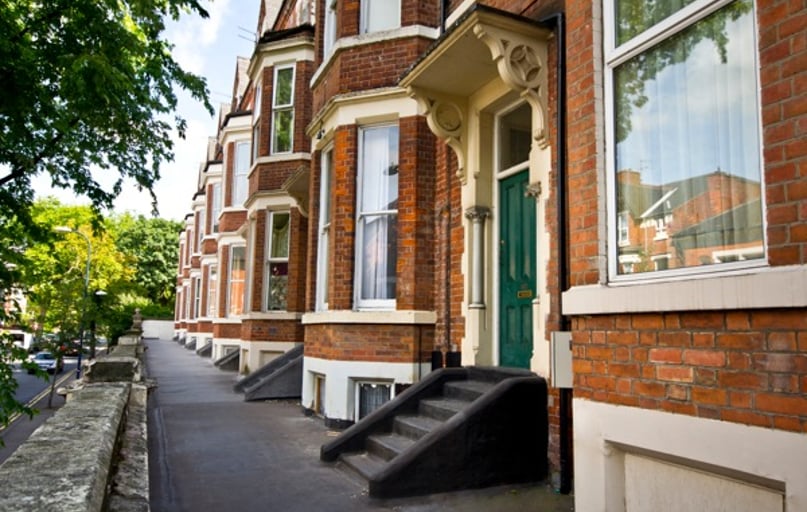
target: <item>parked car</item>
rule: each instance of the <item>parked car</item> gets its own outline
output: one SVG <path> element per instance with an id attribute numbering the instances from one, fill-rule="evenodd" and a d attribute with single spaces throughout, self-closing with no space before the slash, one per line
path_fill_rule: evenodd
<path id="1" fill-rule="evenodd" d="M 51 374 L 61 372 L 63 369 L 63 362 L 59 360 L 52 354 L 46 351 L 42 351 L 34 355 L 31 360 L 41 369 L 46 371 Z M 27 373 L 33 374 L 35 370 L 29 369 Z"/>

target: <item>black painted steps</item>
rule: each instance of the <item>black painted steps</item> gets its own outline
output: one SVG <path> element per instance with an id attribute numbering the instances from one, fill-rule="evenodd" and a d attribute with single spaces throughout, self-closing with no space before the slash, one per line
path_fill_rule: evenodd
<path id="1" fill-rule="evenodd" d="M 364 451 L 341 454 L 340 459 L 348 469 L 369 480 L 382 471 L 388 463 L 412 447 L 417 441 L 455 415 L 492 388 L 494 384 L 490 382 L 474 380 L 447 382 L 443 387 L 443 396 L 420 400 L 417 415 L 396 415 L 393 421 L 392 432 L 372 434 L 366 439 Z"/>

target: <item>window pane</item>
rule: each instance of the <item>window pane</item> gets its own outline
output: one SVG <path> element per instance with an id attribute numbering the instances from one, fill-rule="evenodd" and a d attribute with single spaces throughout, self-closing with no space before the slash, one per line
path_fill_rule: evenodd
<path id="1" fill-rule="evenodd" d="M 290 152 L 292 149 L 292 134 L 293 114 L 292 110 L 274 111 L 273 142 L 273 153 L 279 153 Z"/>
<path id="2" fill-rule="evenodd" d="M 359 383 L 359 419 L 363 418 L 377 409 L 390 400 L 390 395 L 391 387 L 387 384 L 365 383 Z"/>
<path id="3" fill-rule="evenodd" d="M 286 213 L 274 213 L 272 216 L 272 224 L 271 258 L 288 258 L 289 242 L 289 226 L 290 215 Z"/>
<path id="4" fill-rule="evenodd" d="M 293 88 L 294 68 L 288 67 L 288 68 L 277 69 L 274 93 L 274 106 L 287 106 L 292 104 L 293 98 Z"/>
<path id="5" fill-rule="evenodd" d="M 398 195 L 398 126 L 363 129 L 362 148 L 362 212 L 377 212 L 397 209 Z"/>
<path id="6" fill-rule="evenodd" d="M 363 228 L 362 238 L 363 242 L 362 255 L 361 294 L 360 299 L 395 299 L 396 288 L 397 242 L 397 215 L 384 215 L 382 216 L 370 216 L 362 218 Z"/>
<path id="7" fill-rule="evenodd" d="M 284 262 L 273 262 L 268 265 L 269 272 L 267 310 L 285 310 L 287 306 L 288 280 L 288 263 Z"/>
<path id="8" fill-rule="evenodd" d="M 212 232 L 217 234 L 219 226 L 219 216 L 221 211 L 222 205 L 222 201 L 221 184 L 216 182 L 213 186 L 211 215 L 212 217 L 211 221 L 212 225 Z"/>
<path id="9" fill-rule="evenodd" d="M 217 270 L 215 266 L 210 266 L 209 271 L 208 285 L 207 316 L 212 317 L 216 317 L 217 305 Z"/>
<path id="10" fill-rule="evenodd" d="M 238 206 L 243 205 L 247 197 L 248 179 L 247 179 L 250 163 L 250 143 L 238 143 L 236 146 L 236 152 L 234 168 L 233 197 L 233 206 Z"/>
<path id="11" fill-rule="evenodd" d="M 695 0 L 616 0 L 616 42 L 618 46 L 651 27 L 667 18 Z"/>
<path id="12" fill-rule="evenodd" d="M 500 169 L 505 170 L 528 160 L 531 146 L 531 108 L 527 103 L 502 116 L 499 126 Z"/>
<path id="13" fill-rule="evenodd" d="M 627 226 L 619 228 L 632 238 L 618 249 L 619 273 L 640 272 L 688 267 L 738 259 L 751 259 L 764 257 L 762 224 L 759 128 L 753 12 L 751 1 L 733 3 L 618 67 L 614 70 L 617 212 L 627 212 Z M 667 254 L 670 260 L 657 265 L 653 261 Z"/>
<path id="14" fill-rule="evenodd" d="M 363 32 L 367 33 L 400 27 L 400 0 L 362 0 L 362 18 Z"/>
<path id="15" fill-rule="evenodd" d="M 229 305 L 229 315 L 239 315 L 243 312 L 244 297 L 245 291 L 244 287 L 245 283 L 245 248 L 241 246 L 232 247 L 231 256 L 231 267 L 230 282 Z"/>

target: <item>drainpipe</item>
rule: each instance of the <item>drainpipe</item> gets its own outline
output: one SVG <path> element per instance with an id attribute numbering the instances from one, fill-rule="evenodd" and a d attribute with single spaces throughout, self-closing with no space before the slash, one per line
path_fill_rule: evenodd
<path id="1" fill-rule="evenodd" d="M 565 79 L 566 69 L 565 42 L 565 16 L 563 12 L 557 12 L 539 21 L 554 24 L 556 36 L 556 59 L 557 63 L 556 86 L 556 130 L 558 146 L 557 164 L 558 170 L 557 190 L 558 246 L 558 276 L 560 291 L 557 302 L 561 312 L 559 317 L 560 331 L 567 331 L 571 328 L 569 318 L 562 314 L 562 292 L 569 288 L 567 220 L 566 157 L 566 83 Z M 569 494 L 572 488 L 573 476 L 572 399 L 574 390 L 570 388 L 559 388 L 560 451 L 560 493 Z"/>
<path id="2" fill-rule="evenodd" d="M 440 0 L 440 35 L 444 34 L 446 27 L 446 22 L 448 13 L 447 12 L 448 10 L 447 5 L 449 0 Z"/>

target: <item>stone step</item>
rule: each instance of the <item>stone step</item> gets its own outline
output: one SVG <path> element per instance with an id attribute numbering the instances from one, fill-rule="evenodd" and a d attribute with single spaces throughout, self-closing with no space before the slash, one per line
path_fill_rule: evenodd
<path id="1" fill-rule="evenodd" d="M 343 454 L 339 456 L 339 460 L 345 465 L 343 466 L 367 481 L 383 469 L 386 464 L 385 460 L 373 454 L 366 452 L 358 452 L 356 453 Z"/>
<path id="2" fill-rule="evenodd" d="M 422 400 L 419 402 L 419 413 L 443 421 L 447 420 L 455 414 L 469 405 L 469 401 L 446 398 L 431 398 Z"/>
<path id="3" fill-rule="evenodd" d="M 399 415 L 394 418 L 393 425 L 393 431 L 399 434 L 415 439 L 422 437 L 444 422 L 430 417 L 419 415 Z"/>
<path id="4" fill-rule="evenodd" d="M 392 459 L 413 445 L 416 441 L 412 438 L 397 434 L 392 433 L 390 434 L 384 434 L 372 435 L 368 437 L 365 447 L 368 452 L 381 458 L 387 461 Z"/>
<path id="5" fill-rule="evenodd" d="M 448 398 L 454 398 L 462 400 L 473 401 L 485 393 L 493 388 L 496 383 L 477 380 L 464 380 L 462 381 L 452 381 L 445 384 L 443 388 L 443 395 Z"/>

